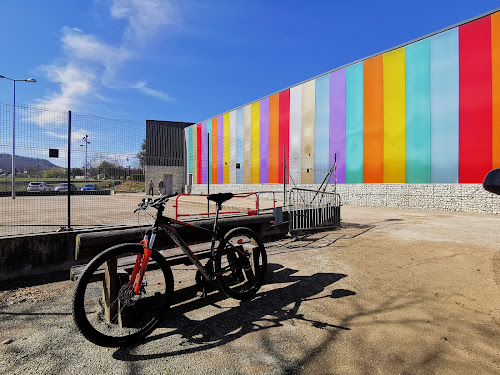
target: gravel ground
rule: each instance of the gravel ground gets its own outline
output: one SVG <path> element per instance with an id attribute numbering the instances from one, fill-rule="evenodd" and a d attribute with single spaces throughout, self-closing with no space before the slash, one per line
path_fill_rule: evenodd
<path id="1" fill-rule="evenodd" d="M 0 286 L 0 374 L 263 374 L 390 374 L 397 373 L 420 374 L 500 374 L 500 295 L 499 216 L 488 215 L 344 206 L 342 212 L 344 226 L 340 230 L 319 232 L 267 243 L 270 266 L 266 284 L 252 301 L 241 302 L 226 298 L 216 290 L 203 300 L 195 296 L 193 267 L 174 267 L 175 295 L 169 319 L 142 343 L 132 348 L 111 349 L 98 347 L 86 341 L 78 332 L 72 320 L 71 301 L 74 284 L 64 279 L 69 275 L 56 274 L 30 279 L 13 280 Z"/>

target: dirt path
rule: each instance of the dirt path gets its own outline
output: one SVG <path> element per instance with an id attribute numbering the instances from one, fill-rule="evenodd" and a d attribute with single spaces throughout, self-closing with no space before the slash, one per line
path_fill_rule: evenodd
<path id="1" fill-rule="evenodd" d="M 203 301 L 194 297 L 192 268 L 176 267 L 174 274 L 177 290 L 171 318 L 140 346 L 124 349 L 103 349 L 86 342 L 74 327 L 71 316 L 72 282 L 64 281 L 32 285 L 26 279 L 22 289 L 13 284 L 5 285 L 0 293 L 0 374 L 48 373 L 255 374 L 500 374 L 500 253 L 499 239 L 500 216 L 344 206 L 341 211 L 345 228 L 267 244 L 271 268 L 266 283 L 257 298 L 241 304 L 216 292 Z"/>

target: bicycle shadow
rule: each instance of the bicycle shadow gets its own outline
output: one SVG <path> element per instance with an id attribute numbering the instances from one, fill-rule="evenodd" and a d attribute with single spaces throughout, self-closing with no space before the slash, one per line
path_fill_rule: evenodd
<path id="1" fill-rule="evenodd" d="M 357 294 L 351 290 L 337 289 L 333 290 L 327 295 L 319 295 L 328 287 L 348 275 L 343 274 L 329 273 L 319 273 L 308 276 L 293 275 L 299 271 L 286 268 L 278 264 L 269 264 L 266 285 L 286 284 L 286 286 L 259 293 L 252 300 L 241 301 L 237 307 L 227 308 L 219 307 L 217 303 L 227 298 L 220 292 L 210 294 L 204 299 L 195 299 L 186 303 L 173 307 L 170 312 L 170 319 L 162 325 L 166 328 L 174 328 L 170 332 L 149 337 L 137 346 L 169 337 L 175 335 L 181 335 L 181 348 L 160 353 L 148 354 L 133 354 L 134 347 L 122 348 L 116 350 L 113 355 L 115 359 L 125 361 L 142 361 L 192 353 L 217 347 L 235 340 L 249 333 L 264 330 L 269 328 L 283 326 L 283 322 L 294 319 L 309 323 L 313 327 L 322 329 L 349 330 L 349 328 L 325 322 L 308 319 L 298 311 L 303 301 L 315 300 L 325 298 L 340 298 Z M 209 305 L 221 308 L 221 313 L 199 320 L 190 319 L 184 314 Z M 192 287 L 178 291 L 187 294 Z M 191 298 L 192 294 L 183 298 Z"/>

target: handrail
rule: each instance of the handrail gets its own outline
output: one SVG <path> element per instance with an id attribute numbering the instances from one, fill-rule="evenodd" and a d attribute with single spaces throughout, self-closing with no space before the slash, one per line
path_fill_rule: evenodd
<path id="1" fill-rule="evenodd" d="M 258 192 L 250 192 L 246 193 L 235 193 L 233 198 L 246 198 L 250 196 L 255 195 L 256 196 L 255 203 L 255 210 L 237 211 L 220 211 L 219 214 L 247 214 L 248 216 L 257 215 L 259 211 L 259 203 Z M 176 221 L 179 217 L 200 216 L 205 216 L 209 217 L 211 215 L 215 215 L 215 212 L 205 212 L 193 214 L 182 214 L 178 212 L 179 207 L 179 203 L 178 201 L 181 196 L 208 196 L 209 194 L 200 193 L 198 194 L 193 194 L 183 193 L 177 195 L 174 206 L 175 210 L 175 215 Z"/>

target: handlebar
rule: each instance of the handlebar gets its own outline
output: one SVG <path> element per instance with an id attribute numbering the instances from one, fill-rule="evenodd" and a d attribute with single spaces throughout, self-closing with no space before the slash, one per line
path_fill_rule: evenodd
<path id="1" fill-rule="evenodd" d="M 147 210 L 150 206 L 158 210 L 162 207 L 164 207 L 165 203 L 169 200 L 169 198 L 176 196 L 179 193 L 175 193 L 171 195 L 166 195 L 160 196 L 160 197 L 153 200 L 154 199 L 148 198 L 143 198 L 141 202 L 139 203 L 137 208 L 134 211 L 134 213 Z"/>

